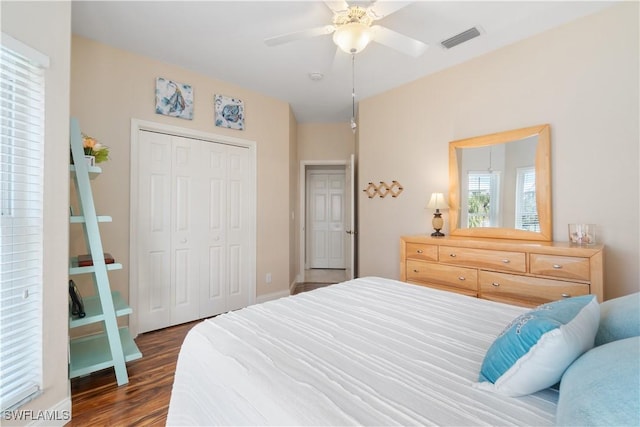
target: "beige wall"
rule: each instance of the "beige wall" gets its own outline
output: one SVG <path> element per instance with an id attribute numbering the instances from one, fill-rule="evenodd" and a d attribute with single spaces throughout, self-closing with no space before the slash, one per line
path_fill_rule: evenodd
<path id="1" fill-rule="evenodd" d="M 355 145 L 355 140 L 354 135 L 350 128 L 348 123 L 306 123 L 298 124 L 298 160 L 347 160 L 350 154 L 354 153 Z"/>
<path id="2" fill-rule="evenodd" d="M 103 225 L 103 247 L 123 262 L 125 269 L 110 273 L 112 288 L 122 291 L 125 296 L 129 293 L 129 270 L 127 264 L 129 257 L 130 130 L 132 118 L 155 122 L 220 135 L 257 141 L 257 295 L 286 292 L 289 288 L 290 264 L 289 182 L 291 155 L 291 137 L 294 118 L 287 103 L 183 68 L 117 49 L 77 36 L 72 37 L 71 88 L 71 116 L 78 118 L 83 132 L 93 136 L 109 147 L 111 160 L 102 164 L 103 173 L 93 184 L 97 212 L 113 216 L 113 223 Z M 155 114 L 155 77 L 163 77 L 192 85 L 194 89 L 194 119 L 188 120 Z M 214 126 L 213 94 L 222 94 L 242 99 L 245 105 L 246 129 L 241 131 L 222 128 Z M 72 230 L 72 252 L 82 251 L 83 243 L 81 234 Z M 272 274 L 272 283 L 267 285 L 265 281 L 266 272 Z"/>
<path id="3" fill-rule="evenodd" d="M 360 274 L 399 278 L 399 235 L 431 232 L 432 211 L 425 209 L 430 193 L 448 190 L 448 141 L 505 130 L 545 123 L 551 124 L 553 233 L 556 240 L 567 241 L 567 223 L 584 222 L 597 224 L 602 241 L 606 246 L 605 297 L 610 298 L 638 291 L 639 287 L 639 100 L 639 57 L 638 2 L 627 2 L 552 30 L 366 100 L 360 103 L 359 182 L 398 180 L 405 188 L 399 198 L 369 199 L 360 191 L 359 220 Z"/>
<path id="4" fill-rule="evenodd" d="M 45 76 L 46 100 L 44 171 L 44 276 L 43 313 L 44 321 L 43 337 L 44 343 L 43 374 L 44 392 L 40 397 L 25 405 L 22 409 L 37 411 L 44 410 L 71 410 L 71 405 L 67 373 L 68 307 L 67 281 L 68 277 L 68 256 L 67 252 L 69 223 L 68 215 L 69 149 L 68 135 L 69 123 L 70 25 L 71 12 L 70 2 L 10 2 L 0 2 L 2 31 L 50 57 L 50 66 Z M 12 421 L 2 420 L 2 425 L 13 425 Z"/>
<path id="5" fill-rule="evenodd" d="M 297 235 L 299 212 L 297 201 L 299 192 L 298 187 L 298 164 L 297 160 L 298 154 L 298 140 L 297 136 L 298 126 L 291 109 L 290 110 L 290 146 L 289 157 L 292 160 L 289 165 L 289 223 L 289 246 L 290 250 L 289 269 L 289 285 L 291 289 L 295 282 L 297 274 L 297 258 L 298 248 Z"/>

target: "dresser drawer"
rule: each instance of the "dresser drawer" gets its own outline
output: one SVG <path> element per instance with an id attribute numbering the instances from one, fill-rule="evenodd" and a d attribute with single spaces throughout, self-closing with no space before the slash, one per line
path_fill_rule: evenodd
<path id="1" fill-rule="evenodd" d="M 477 277 L 478 273 L 476 269 L 444 265 L 412 260 L 407 260 L 407 281 L 415 281 L 469 290 L 477 293 Z"/>
<path id="2" fill-rule="evenodd" d="M 478 267 L 483 268 L 493 269 L 510 272 L 526 272 L 526 256 L 524 252 L 512 252 L 492 250 L 467 248 L 444 246 L 439 246 L 439 260 L 444 263 Z"/>
<path id="3" fill-rule="evenodd" d="M 418 243 L 406 243 L 406 257 L 410 259 L 414 259 L 430 261 L 437 261 L 438 253 L 438 247 L 434 245 L 429 245 Z"/>
<path id="4" fill-rule="evenodd" d="M 590 279 L 590 271 L 589 258 L 548 255 L 536 254 L 530 254 L 530 272 L 534 274 L 560 278 L 589 281 Z"/>
<path id="5" fill-rule="evenodd" d="M 588 284 L 577 283 L 526 276 L 521 276 L 485 271 L 480 271 L 478 277 L 480 298 L 484 298 L 518 305 L 533 306 L 548 302 L 570 297 L 589 294 L 590 288 Z"/>

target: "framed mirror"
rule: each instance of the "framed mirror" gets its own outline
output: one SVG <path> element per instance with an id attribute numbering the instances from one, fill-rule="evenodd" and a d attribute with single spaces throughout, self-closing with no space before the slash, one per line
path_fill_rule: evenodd
<path id="1" fill-rule="evenodd" d="M 548 241 L 552 241 L 550 154 L 550 127 L 546 124 L 449 142 L 449 163 L 450 185 L 449 191 L 450 219 L 450 235 L 461 236 Z"/>

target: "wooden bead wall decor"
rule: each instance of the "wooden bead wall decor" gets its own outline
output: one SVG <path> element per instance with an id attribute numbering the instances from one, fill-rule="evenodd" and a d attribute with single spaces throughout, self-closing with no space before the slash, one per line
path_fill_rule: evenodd
<path id="1" fill-rule="evenodd" d="M 383 181 L 380 181 L 378 185 L 374 184 L 373 182 L 369 182 L 367 187 L 363 190 L 369 198 L 373 198 L 377 195 L 381 198 L 385 198 L 388 194 L 395 198 L 399 196 L 402 193 L 403 189 L 402 185 L 397 181 L 393 180 L 390 185 Z"/>

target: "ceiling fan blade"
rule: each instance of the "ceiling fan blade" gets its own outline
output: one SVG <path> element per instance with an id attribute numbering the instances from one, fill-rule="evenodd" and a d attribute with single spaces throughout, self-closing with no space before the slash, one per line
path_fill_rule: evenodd
<path id="1" fill-rule="evenodd" d="M 428 45 L 420 41 L 401 34 L 379 25 L 376 25 L 371 27 L 374 33 L 373 41 L 374 41 L 413 57 L 419 57 L 425 52 L 428 47 Z"/>
<path id="2" fill-rule="evenodd" d="M 306 38 L 309 38 L 318 36 L 331 34 L 335 31 L 335 27 L 332 25 L 325 25 L 327 26 L 318 27 L 296 32 L 289 33 L 273 37 L 268 38 L 264 40 L 265 44 L 269 46 L 275 46 Z"/>
<path id="3" fill-rule="evenodd" d="M 373 2 L 373 5 L 368 8 L 368 12 L 369 16 L 375 20 L 379 20 L 403 8 L 412 3 L 407 1 L 385 1 L 380 0 Z"/>
<path id="4" fill-rule="evenodd" d="M 335 14 L 335 13 L 347 10 L 349 6 L 347 2 L 343 0 L 325 0 L 324 2 L 329 9 Z"/>
<path id="5" fill-rule="evenodd" d="M 264 41 L 267 46 L 276 46 L 282 44 L 288 43 L 297 40 L 304 39 L 312 37 L 322 36 L 333 33 L 335 31 L 335 27 L 332 25 L 325 25 L 325 26 L 313 28 L 309 28 L 308 30 L 298 31 L 291 33 L 284 34 L 266 39 Z"/>

